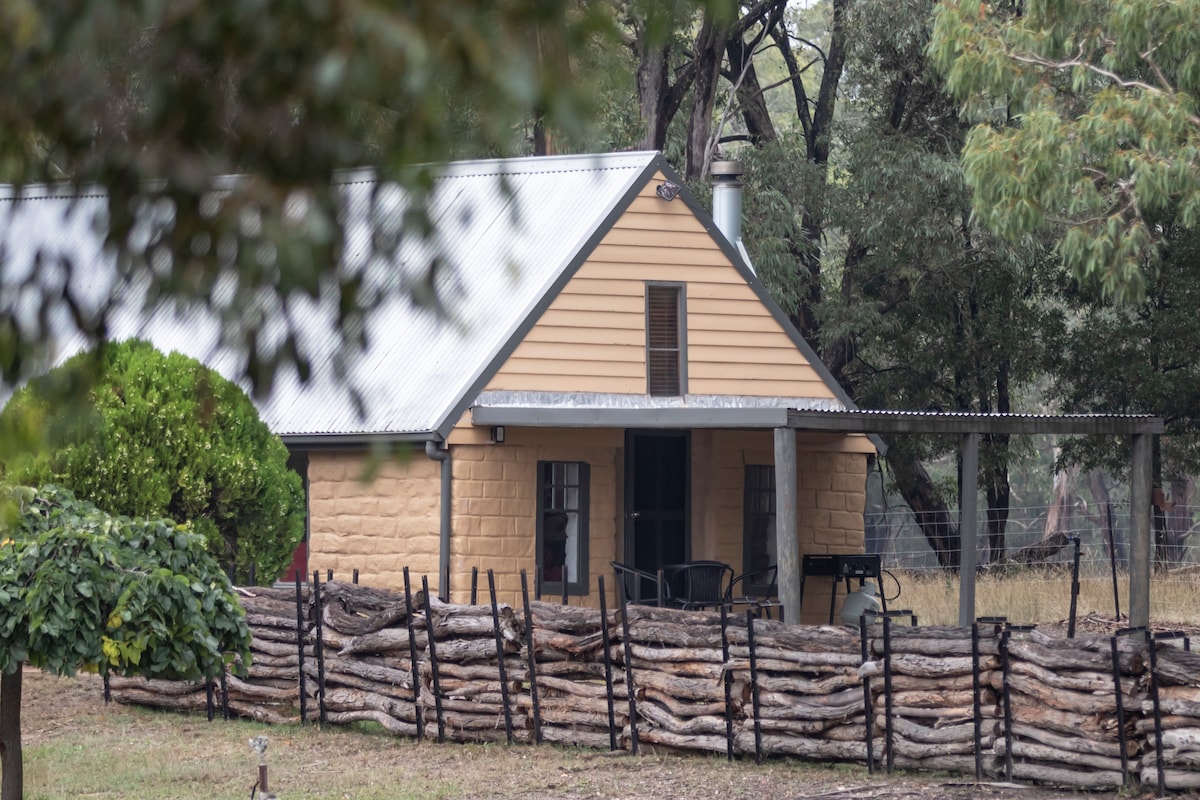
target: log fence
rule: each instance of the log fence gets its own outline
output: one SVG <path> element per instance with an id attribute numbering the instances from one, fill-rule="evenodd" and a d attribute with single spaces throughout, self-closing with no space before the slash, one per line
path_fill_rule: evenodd
<path id="1" fill-rule="evenodd" d="M 1095 790 L 1129 787 L 1139 782 L 1162 793 L 1200 789 L 1200 660 L 1185 637 L 1135 630 L 1108 637 L 1066 639 L 989 617 L 968 628 L 902 625 L 894 612 L 853 627 L 801 626 L 720 611 L 685 611 L 623 604 L 612 611 L 530 599 L 524 573 L 520 612 L 495 600 L 494 576 L 488 572 L 489 604 L 454 605 L 431 593 L 426 578 L 413 594 L 406 569 L 403 593 L 313 577 L 310 585 L 238 589 L 252 635 L 250 664 L 234 663 L 218 684 L 108 677 L 108 690 L 117 702 L 207 713 L 254 719 L 266 723 L 340 725 L 369 720 L 395 735 L 465 742 L 551 743 L 636 753 L 643 747 L 765 759 L 778 756 L 866 764 L 870 770 L 919 769 Z"/>

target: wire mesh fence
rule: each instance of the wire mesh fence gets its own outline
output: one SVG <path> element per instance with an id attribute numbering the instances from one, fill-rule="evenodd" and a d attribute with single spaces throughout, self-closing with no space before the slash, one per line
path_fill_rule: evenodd
<path id="1" fill-rule="evenodd" d="M 1126 502 L 1099 507 L 1054 508 L 1045 506 L 1014 507 L 1009 512 L 1002 541 L 989 540 L 987 510 L 982 508 L 977 521 L 979 565 L 981 576 L 976 605 L 978 614 L 1000 615 L 1026 623 L 1066 619 L 1070 602 L 1076 538 L 1079 546 L 1080 614 L 1124 615 L 1128 612 L 1130 508 Z M 930 537 L 957 545 L 958 510 L 951 510 L 944 529 L 923 530 L 907 505 L 865 515 L 867 550 L 879 554 L 889 575 L 882 584 L 890 602 L 903 586 L 901 605 L 918 607 L 927 623 L 952 624 L 957 617 L 958 574 L 943 567 L 930 544 Z M 1150 602 L 1151 620 L 1174 624 L 1195 623 L 1193 610 L 1200 599 L 1200 537 L 1193 537 L 1200 506 L 1177 506 L 1170 509 L 1157 509 L 1154 527 L 1155 548 Z M 961 552 L 946 547 L 941 558 L 950 564 L 959 564 Z"/>
<path id="2" fill-rule="evenodd" d="M 1033 568 L 1071 565 L 1074 554 L 1073 538 L 1079 538 L 1081 576 L 1109 574 L 1114 567 L 1122 572 L 1129 564 L 1130 505 L 1126 502 L 1099 507 L 1055 508 L 1048 506 L 1024 506 L 1010 508 L 1001 537 L 996 537 L 986 509 L 980 509 L 977 521 L 977 563 L 984 569 L 1015 565 Z M 938 571 L 943 567 L 930 543 L 929 534 L 950 537 L 956 530 L 947 525 L 940 531 L 935 524 L 925 531 L 907 505 L 865 515 L 867 551 L 881 554 L 885 565 L 908 572 Z M 1200 506 L 1175 506 L 1168 515 L 1159 512 L 1155 527 L 1155 567 L 1159 572 L 1200 573 L 1200 545 L 1192 534 L 1200 524 Z M 959 564 L 959 553 L 950 549 L 952 563 Z M 950 518 L 957 527 L 958 511 L 951 509 Z M 1056 514 L 1054 526 L 1046 524 Z"/>

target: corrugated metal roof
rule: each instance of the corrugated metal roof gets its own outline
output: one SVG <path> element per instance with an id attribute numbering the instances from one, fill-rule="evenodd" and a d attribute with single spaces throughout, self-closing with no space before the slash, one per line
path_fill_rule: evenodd
<path id="1" fill-rule="evenodd" d="M 432 238 L 403 237 L 394 256 L 384 264 L 370 258 L 372 238 L 381 224 L 396 224 L 402 217 L 406 198 L 398 187 L 381 185 L 370 172 L 348 173 L 337 183 L 345 202 L 346 254 L 342 269 L 358 270 L 382 289 L 418 279 L 435 259 L 439 262 L 437 284 L 447 317 L 410 302 L 407 295 L 393 293 L 367 318 L 367 349 L 354 357 L 342 379 L 334 368 L 336 310 L 331 303 L 297 301 L 289 306 L 304 348 L 313 358 L 313 376 L 303 385 L 291 370 L 280 374 L 269 397 L 258 402 L 263 419 L 279 435 L 332 436 L 429 433 L 454 421 L 448 418 L 544 296 L 659 157 L 653 152 L 599 155 L 460 162 L 448 165 L 436 180 L 428 208 L 435 227 Z M 0 190 L 0 291 L 13 292 L 51 256 L 71 258 L 77 266 L 72 276 L 94 275 L 85 285 L 69 287 L 82 298 L 104 296 L 118 289 L 111 256 L 102 251 L 104 195 L 70 196 L 55 188 L 26 188 L 19 203 Z M 199 359 L 230 376 L 241 374 L 242 356 L 219 348 L 220 321 L 206 311 L 140 313 L 136 287 L 126 287 L 130 300 L 112 322 L 111 338 L 145 337 L 164 350 L 176 350 Z M 51 317 L 52 361 L 60 361 L 83 344 L 60 308 Z M 361 410 L 347 387 L 354 386 L 362 400 Z M 28 315 L 37 312 L 31 298 Z"/>

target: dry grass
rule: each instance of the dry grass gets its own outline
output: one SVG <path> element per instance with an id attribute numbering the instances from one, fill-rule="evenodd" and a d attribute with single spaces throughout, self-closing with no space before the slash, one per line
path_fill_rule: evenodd
<path id="1" fill-rule="evenodd" d="M 1014 570 L 1003 573 L 979 575 L 976 584 L 976 616 L 1001 616 L 1016 624 L 1054 624 L 1067 620 L 1070 612 L 1071 578 L 1069 569 L 1052 567 Z M 884 582 L 890 609 L 913 610 L 922 625 L 957 625 L 959 597 L 958 574 L 896 572 L 902 593 L 894 601 L 895 583 L 885 575 Z M 1200 603 L 1200 573 L 1193 571 L 1153 576 L 1151 583 L 1151 621 L 1155 626 L 1196 625 L 1196 609 Z M 1095 616 L 1114 618 L 1115 609 L 1112 576 L 1081 577 L 1076 617 Z M 1128 575 L 1118 574 L 1117 587 L 1122 618 L 1128 614 Z"/>

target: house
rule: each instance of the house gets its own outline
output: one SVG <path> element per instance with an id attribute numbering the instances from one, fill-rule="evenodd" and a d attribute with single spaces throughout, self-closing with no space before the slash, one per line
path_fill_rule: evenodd
<path id="1" fill-rule="evenodd" d="M 434 257 L 447 319 L 405 299 L 386 300 L 368 321 L 369 346 L 349 367 L 362 406 L 320 358 L 308 383 L 286 374 L 259 405 L 264 419 L 286 442 L 306 480 L 309 518 L 306 573 L 328 571 L 373 585 L 401 587 L 403 567 L 437 585 L 448 574 L 452 600 L 466 600 L 472 568 L 493 570 L 501 600 L 518 600 L 522 569 L 551 597 L 565 590 L 578 602 L 596 605 L 598 579 L 604 575 L 612 604 L 614 559 L 651 571 L 687 560 L 716 558 L 744 571 L 772 564 L 780 553 L 862 552 L 866 464 L 876 446 L 864 434 L 807 432 L 786 428 L 787 412 L 844 410 L 853 406 L 750 269 L 739 239 L 740 188 L 736 171 L 716 164 L 714 196 L 723 232 L 659 154 L 647 152 L 454 163 L 439 174 L 429 208 L 436 227 L 432 240 L 402 242 L 389 269 L 403 277 L 420 276 Z M 217 354 L 212 324 L 196 317 L 139 319 L 113 324 L 114 339 L 137 334 L 228 371 L 230 354 Z M 339 183 L 351 223 L 345 261 L 362 260 L 382 198 L 401 214 L 404 198 L 365 173 L 348 173 Z M 44 244 L 102 259 L 92 226 L 36 223 L 46 204 L 9 209 L 0 197 L 0 231 L 37 231 Z M 774 513 L 779 436 L 795 438 L 795 541 L 778 543 Z M 326 320 L 314 314 L 309 343 L 319 349 Z M 824 618 L 816 602 L 804 617 Z"/>

